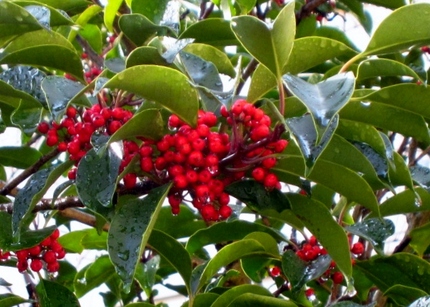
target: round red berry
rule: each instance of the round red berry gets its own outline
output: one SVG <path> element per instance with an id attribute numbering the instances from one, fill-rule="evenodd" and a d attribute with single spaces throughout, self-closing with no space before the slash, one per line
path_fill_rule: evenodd
<path id="1" fill-rule="evenodd" d="M 37 128 L 38 130 L 41 134 L 45 134 L 49 131 L 50 127 L 48 123 L 46 122 L 43 122 L 39 123 Z"/>
<path id="2" fill-rule="evenodd" d="M 340 272 L 334 272 L 331 277 L 331 278 L 333 281 L 333 283 L 337 284 L 341 284 L 343 282 L 343 278 L 344 278 L 342 273 Z"/>
<path id="3" fill-rule="evenodd" d="M 27 250 L 29 255 L 32 256 L 39 256 L 39 255 L 41 251 L 42 250 L 40 245 L 37 245 L 28 249 Z"/>
<path id="4" fill-rule="evenodd" d="M 226 219 L 230 217 L 232 213 L 232 210 L 230 206 L 226 205 L 222 206 L 221 206 L 219 210 L 219 215 L 220 215 L 222 219 Z"/>
<path id="5" fill-rule="evenodd" d="M 32 269 L 34 272 L 38 272 L 42 269 L 43 265 L 42 261 L 39 259 L 33 259 L 30 264 L 31 271 Z"/>
<path id="6" fill-rule="evenodd" d="M 56 261 L 57 262 L 48 263 L 47 266 L 47 271 L 53 273 L 58 271 L 60 266 L 59 267 L 59 263 Z"/>
<path id="7" fill-rule="evenodd" d="M 49 250 L 45 252 L 43 256 L 43 260 L 47 263 L 52 263 L 56 261 L 57 261 L 57 257 L 55 252 L 51 250 Z"/>
<path id="8" fill-rule="evenodd" d="M 351 248 L 351 252 L 356 255 L 359 255 L 363 253 L 364 251 L 364 247 L 362 243 L 360 242 L 356 242 L 356 244 L 355 242 Z"/>
<path id="9" fill-rule="evenodd" d="M 18 260 L 17 265 L 18 271 L 21 273 L 28 269 L 28 264 L 26 260 L 22 261 Z"/>
<path id="10" fill-rule="evenodd" d="M 273 277 L 278 277 L 281 273 L 281 271 L 279 267 L 275 266 L 271 268 L 270 271 L 270 275 Z"/>

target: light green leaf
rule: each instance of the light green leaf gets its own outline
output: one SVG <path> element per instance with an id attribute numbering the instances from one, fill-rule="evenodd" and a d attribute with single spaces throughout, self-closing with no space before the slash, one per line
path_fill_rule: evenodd
<path id="1" fill-rule="evenodd" d="M 122 206 L 112 220 L 109 231 L 108 242 L 108 250 L 110 258 L 118 274 L 124 282 L 124 289 L 127 293 L 130 289 L 135 271 L 154 226 L 156 220 L 161 207 L 171 185 L 166 185 L 152 190 L 145 198 L 133 200 Z"/>
<path id="2" fill-rule="evenodd" d="M 259 64 L 257 67 L 252 76 L 251 83 L 247 98 L 247 101 L 254 102 L 260 98 L 267 93 L 276 86 L 277 82 L 275 77 L 270 71 L 270 70 L 263 65 Z M 288 106 L 287 109 L 288 111 Z"/>
<path id="3" fill-rule="evenodd" d="M 428 223 L 420 227 L 417 227 L 412 230 L 409 235 L 412 241 L 408 244 L 417 252 L 418 256 L 422 257 L 424 253 L 430 244 L 430 224 Z"/>
<path id="4" fill-rule="evenodd" d="M 2 1 L 0 5 L 0 38 L 4 38 L 9 36 L 20 35 L 25 33 L 42 29 L 42 27 L 34 17 L 26 10 L 18 5 L 8 1 Z"/>
<path id="5" fill-rule="evenodd" d="M 232 18 L 232 29 L 238 39 L 247 51 L 255 58 L 266 67 L 279 79 L 283 73 L 283 68 L 286 64 L 289 56 L 293 47 L 293 43 L 295 32 L 295 26 L 294 3 L 290 2 L 284 7 L 278 15 L 273 24 L 269 26 L 255 17 L 251 16 L 241 16 Z"/>
<path id="6" fill-rule="evenodd" d="M 356 80 L 357 82 L 361 81 L 365 79 L 389 76 L 408 76 L 418 80 L 424 81 L 417 74 L 414 70 L 400 62 L 388 59 L 369 59 L 361 62 L 358 67 Z"/>
<path id="7" fill-rule="evenodd" d="M 8 146 L 4 147 L 0 147 L 0 164 L 4 166 L 14 167 L 23 169 L 29 167 L 41 158 L 41 153 L 35 149 L 30 147 L 13 147 Z"/>
<path id="8" fill-rule="evenodd" d="M 156 47 L 148 46 L 142 46 L 144 47 L 139 47 L 133 50 L 129 55 L 126 60 L 126 68 L 130 67 L 140 65 L 150 64 L 162 66 L 169 66 L 173 64 L 168 63 L 165 58 L 163 58 Z"/>
<path id="9" fill-rule="evenodd" d="M 208 44 L 214 46 L 222 46 L 237 45 L 238 43 L 236 37 L 230 27 L 230 22 L 221 18 L 208 18 L 193 24 L 184 31 L 180 36 L 181 39 L 188 38 L 194 39 L 194 43 L 203 43 Z"/>
<path id="10" fill-rule="evenodd" d="M 340 270 L 350 279 L 352 275 L 352 269 L 350 255 L 350 249 L 347 237 L 344 230 L 333 218 L 329 210 L 321 203 L 310 198 L 297 194 L 288 194 L 288 198 L 290 199 L 292 206 L 292 210 L 302 221 L 309 230 L 326 249 L 328 253 L 335 262 Z M 324 224 L 324 228 L 320 226 Z"/>
<path id="11" fill-rule="evenodd" d="M 105 87 L 122 89 L 135 94 L 149 100 L 157 102 L 173 113 L 177 115 L 186 122 L 192 125 L 196 123 L 199 104 L 197 95 L 195 90 L 191 85 L 185 75 L 176 70 L 165 67 L 150 65 L 142 65 L 128 68 L 120 73 L 114 76 L 111 80 L 106 83 Z M 134 81 L 139 80 L 139 82 Z"/>
<path id="12" fill-rule="evenodd" d="M 284 300 L 284 299 L 260 295 L 251 293 L 246 293 L 241 295 L 230 303 L 230 304 L 226 306 L 236 307 L 259 306 L 283 307 L 298 307 L 293 301 L 289 300 Z"/>
<path id="13" fill-rule="evenodd" d="M 390 297 L 397 305 L 402 306 L 406 306 L 412 302 L 418 299 L 427 295 L 427 292 L 417 288 L 405 286 L 403 285 L 394 285 L 394 286 L 390 288 L 386 291 L 384 292 L 384 296 Z"/>
<path id="14" fill-rule="evenodd" d="M 100 234 L 93 228 L 83 230 L 73 231 L 61 236 L 57 241 L 68 251 L 75 253 L 81 253 L 84 249 L 92 250 L 90 249 L 101 250 L 106 250 L 107 246 L 106 242 L 107 240 L 107 233 L 103 232 Z"/>
<path id="15" fill-rule="evenodd" d="M 231 288 L 226 291 L 222 294 L 215 300 L 211 306 L 212 307 L 224 307 L 229 305 L 234 299 L 243 294 L 248 293 L 253 293 L 258 295 L 267 296 L 271 296 L 271 293 L 265 288 L 258 285 L 244 284 L 243 285 L 239 285 Z"/>
<path id="16" fill-rule="evenodd" d="M 418 3 L 416 4 L 406 5 L 396 10 L 392 13 L 384 20 L 382 22 L 376 30 L 370 40 L 367 47 L 361 56 L 390 53 L 402 50 L 414 45 L 422 45 L 430 43 L 430 25 L 428 22 L 428 16 L 430 13 L 430 4 L 426 3 Z"/>
<path id="17" fill-rule="evenodd" d="M 10 307 L 18 305 L 24 303 L 29 302 L 28 300 L 16 295 L 9 293 L 5 293 L 7 294 L 0 294 L 0 302 L 1 306 L 8 307 Z"/>
<path id="18" fill-rule="evenodd" d="M 124 0 L 108 0 L 106 6 L 104 10 L 104 23 L 109 32 L 114 32 L 113 25 L 117 12 L 121 5 L 123 1 Z"/>

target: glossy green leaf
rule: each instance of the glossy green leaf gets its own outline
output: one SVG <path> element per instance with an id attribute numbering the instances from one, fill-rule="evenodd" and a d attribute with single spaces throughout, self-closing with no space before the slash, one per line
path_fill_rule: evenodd
<path id="1" fill-rule="evenodd" d="M 196 92 L 190 84 L 187 78 L 181 73 L 170 68 L 151 65 L 142 65 L 128 68 L 111 79 L 105 86 L 109 88 L 116 88 L 125 90 L 140 96 L 146 99 L 159 103 L 170 111 L 176 114 L 187 123 L 194 125 L 197 119 L 198 99 Z M 140 80 L 140 82 L 135 82 L 135 80 Z"/>
<path id="2" fill-rule="evenodd" d="M 333 218 L 329 210 L 321 203 L 310 198 L 297 194 L 288 194 L 291 204 L 293 212 L 298 216 L 309 230 L 326 249 L 331 257 L 336 263 L 339 269 L 350 279 L 352 275 L 352 271 L 350 255 L 350 249 L 347 237 L 344 230 Z"/>
<path id="3" fill-rule="evenodd" d="M 193 254 L 201 248 L 207 245 L 227 241 L 241 240 L 247 235 L 252 232 L 266 232 L 279 241 L 284 240 L 283 236 L 275 230 L 269 227 L 259 224 L 237 220 L 239 221 L 225 222 L 219 222 L 205 229 L 202 229 L 198 231 L 190 237 L 186 245 L 186 250 L 191 254 Z"/>
<path id="4" fill-rule="evenodd" d="M 250 293 L 245 293 L 240 296 L 231 302 L 228 306 L 235 307 L 258 306 L 284 307 L 298 307 L 295 303 L 289 300 L 284 300 L 284 299 L 266 296 Z"/>
<path id="5" fill-rule="evenodd" d="M 37 2 L 43 3 L 52 7 L 65 11 L 76 10 L 82 9 L 83 11 L 88 5 L 88 1 L 82 0 L 64 0 L 60 1 L 54 0 L 40 0 Z"/>
<path id="6" fill-rule="evenodd" d="M 75 24 L 83 28 L 79 31 L 83 37 L 87 37 L 84 34 L 86 26 L 90 26 L 88 23 L 93 17 L 100 13 L 103 9 L 103 8 L 97 5 L 91 5 L 86 8 L 84 12 L 82 12 L 76 20 Z M 72 28 L 70 32 L 69 33 L 68 39 L 71 43 L 74 40 L 79 30 Z"/>
<path id="7" fill-rule="evenodd" d="M 384 59 L 371 59 L 361 62 L 358 67 L 356 80 L 358 82 L 368 78 L 374 78 L 388 76 L 407 76 L 423 81 L 416 73 L 413 69 L 400 62 L 388 59 Z"/>
<path id="8" fill-rule="evenodd" d="M 282 268 L 283 272 L 290 282 L 292 287 L 292 291 L 296 292 L 300 291 L 305 284 L 310 281 L 319 278 L 329 267 L 331 262 L 331 258 L 327 255 L 323 255 L 318 257 L 315 262 L 308 264 L 298 257 L 295 252 L 291 250 L 287 250 L 282 256 Z"/>
<path id="9" fill-rule="evenodd" d="M 64 25 L 73 25 L 73 21 L 69 18 L 60 13 L 59 11 L 52 7 L 44 5 L 43 6 L 39 3 L 35 3 L 31 1 L 17 1 L 13 2 L 23 7 L 34 17 L 38 20 L 38 21 L 44 28 L 49 29 L 53 27 Z"/>
<path id="10" fill-rule="evenodd" d="M 415 188 L 416 194 L 411 190 L 407 190 L 397 194 L 388 199 L 381 204 L 380 208 L 381 216 L 389 216 L 398 214 L 402 214 L 430 210 L 430 194 L 425 190 L 421 188 Z M 374 217 L 373 213 L 370 217 Z"/>
<path id="11" fill-rule="evenodd" d="M 409 235 L 411 239 L 410 243 L 409 244 L 415 251 L 418 255 L 418 256 L 423 257 L 424 253 L 430 244 L 430 223 L 429 225 L 428 223 L 420 227 L 417 227 L 412 230 Z"/>
<path id="12" fill-rule="evenodd" d="M 252 76 L 251 83 L 247 98 L 247 101 L 254 102 L 260 98 L 267 93 L 276 86 L 277 82 L 275 77 L 270 71 L 270 70 L 263 65 L 259 64 L 257 67 Z"/>
<path id="13" fill-rule="evenodd" d="M 97 154 L 95 150 L 91 149 L 81 160 L 78 166 L 76 181 L 76 186 L 79 197 L 83 204 L 92 210 L 106 217 L 111 210 L 107 208 L 112 206 L 111 201 L 116 188 L 117 179 L 119 170 L 119 166 L 121 161 L 119 157 L 109 148 L 108 150 L 104 151 L 102 155 Z"/>
<path id="14" fill-rule="evenodd" d="M 279 249 L 276 241 L 273 236 L 265 232 L 261 232 L 257 231 L 258 232 L 252 232 L 248 234 L 248 235 L 244 237 L 244 240 L 249 239 L 253 239 L 257 241 L 264 246 L 265 250 L 269 253 L 274 256 L 279 255 Z"/>
<path id="15" fill-rule="evenodd" d="M 403 185 L 414 191 L 415 190 L 410 171 L 408 167 L 404 158 L 396 152 L 394 152 L 393 155 L 393 165 L 394 166 L 390 165 L 389 174 L 390 183 L 395 186 L 398 185 Z"/>
<path id="16" fill-rule="evenodd" d="M 165 233 L 156 229 L 153 229 L 151 235 L 148 240 L 148 244 L 162 256 L 172 265 L 181 276 L 183 278 L 185 286 L 187 289 L 188 293 L 191 293 L 190 286 L 192 266 L 191 265 L 191 259 L 187 251 L 182 244 L 172 237 Z"/>
<path id="17" fill-rule="evenodd" d="M 77 253 L 82 253 L 82 251 L 86 249 L 91 250 L 91 249 L 102 250 L 106 250 L 107 248 L 106 239 L 107 241 L 107 233 L 103 231 L 100 235 L 94 228 L 89 229 L 73 231 L 61 236 L 58 241 L 68 252 Z"/>
<path id="18" fill-rule="evenodd" d="M 283 73 L 283 68 L 286 64 L 289 56 L 293 47 L 293 43 L 295 32 L 295 28 L 294 3 L 288 3 L 281 11 L 276 18 L 272 26 L 268 27 L 265 23 L 253 16 L 241 16 L 232 18 L 232 29 L 237 38 L 248 52 L 256 59 L 265 66 L 279 79 Z"/>
<path id="19" fill-rule="evenodd" d="M 136 114 L 111 136 L 107 144 L 130 138 L 137 136 L 142 136 L 151 139 L 157 140 L 161 138 L 163 129 L 163 121 L 159 110 L 153 109 L 146 109 Z"/>
<path id="20" fill-rule="evenodd" d="M 200 57 L 206 61 L 211 62 L 215 65 L 220 73 L 225 74 L 233 78 L 236 74 L 235 69 L 227 55 L 215 47 L 205 44 L 194 43 L 196 44 L 190 44 L 185 47 L 184 51 L 194 54 Z"/>
<path id="21" fill-rule="evenodd" d="M 145 16 L 155 24 L 160 24 L 163 18 L 163 16 L 168 5 L 169 0 L 161 0 L 156 2 L 149 0 L 141 0 L 137 1 L 132 1 L 131 7 L 132 13 L 137 13 L 141 14 Z"/>
<path id="22" fill-rule="evenodd" d="M 167 66 L 171 65 L 167 60 L 163 58 L 156 47 L 148 46 L 142 46 L 144 47 L 139 47 L 133 50 L 129 55 L 126 60 L 126 68 L 139 65 L 153 64 L 154 65 Z"/>
<path id="23" fill-rule="evenodd" d="M 298 144 L 301 152 L 306 162 L 305 176 L 309 175 L 318 159 L 326 148 L 333 136 L 339 121 L 339 116 L 337 115 L 331 120 L 328 126 L 318 140 L 318 132 L 315 128 L 311 115 L 307 114 L 301 117 L 287 118 L 286 123 L 294 138 Z"/>
<path id="24" fill-rule="evenodd" d="M 13 147 L 7 146 L 5 147 L 0 147 L 0 164 L 6 166 L 19 168 L 23 169 L 29 167 L 41 158 L 41 153 L 35 149 L 30 147 Z"/>
<path id="25" fill-rule="evenodd" d="M 86 267 L 81 270 L 76 276 L 74 281 L 74 285 L 76 294 L 79 298 L 83 296 L 90 291 L 94 289 L 107 281 L 116 275 L 114 267 L 107 255 L 105 255 L 98 258 L 92 263 Z"/>
<path id="26" fill-rule="evenodd" d="M 230 27 L 230 22 L 226 20 L 219 18 L 209 18 L 198 22 L 193 24 L 184 31 L 180 36 L 181 39 L 186 38 L 190 38 L 194 39 L 194 43 L 203 43 L 208 44 L 214 46 L 220 46 L 237 45 L 238 43 L 236 37 Z"/>
<path id="27" fill-rule="evenodd" d="M 401 285 L 416 288 L 429 293 L 430 289 L 430 264 L 426 261 L 414 255 L 406 253 L 398 253 L 388 257 L 374 257 L 370 260 L 357 262 L 355 266 L 359 269 L 371 280 L 372 280 L 379 289 L 384 292 L 396 285 Z"/>
<path id="28" fill-rule="evenodd" d="M 193 301 L 192 306 L 195 307 L 201 307 L 212 306 L 212 303 L 220 296 L 217 294 L 209 292 L 205 293 L 201 293 L 197 295 L 196 296 Z M 181 306 L 185 307 L 187 307 L 190 305 L 186 303 L 183 305 Z"/>
<path id="29" fill-rule="evenodd" d="M 351 233 L 362 237 L 370 242 L 379 254 L 384 254 L 384 246 L 385 240 L 389 237 L 394 234 L 395 227 L 392 221 L 388 219 L 371 218 L 360 222 L 353 224 L 355 225 L 346 226 L 345 229 Z"/>
<path id="30" fill-rule="evenodd" d="M 54 119 L 59 122 L 61 118 L 64 114 L 69 101 L 79 93 L 84 87 L 82 84 L 59 76 L 47 76 L 42 82 L 41 86 L 46 96 L 47 102 Z"/>
<path id="31" fill-rule="evenodd" d="M 317 144 L 319 143 L 325 131 L 330 124 L 334 117 L 347 103 L 352 95 L 354 89 L 355 83 L 354 75 L 350 72 L 346 73 L 340 74 L 334 76 L 324 81 L 314 85 L 304 81 L 301 79 L 292 75 L 287 75 L 283 77 L 289 90 L 298 98 L 301 100 L 308 109 L 311 114 L 317 129 Z"/>
<path id="32" fill-rule="evenodd" d="M 196 291 L 199 291 L 214 275 L 220 268 L 231 263 L 232 262 L 246 256 L 253 255 L 266 252 L 263 246 L 255 240 L 251 239 L 245 239 L 227 245 L 220 250 L 218 252 L 207 264 L 204 269 L 199 279 L 198 285 Z"/>
<path id="33" fill-rule="evenodd" d="M 243 294 L 248 293 L 253 293 L 258 295 L 267 296 L 272 296 L 272 294 L 266 289 L 262 287 L 257 285 L 253 285 L 249 284 L 250 285 L 242 284 L 244 285 L 239 285 L 231 288 L 226 291 L 215 300 L 211 306 L 212 307 L 221 307 L 228 306 L 234 299 Z"/>
<path id="34" fill-rule="evenodd" d="M 50 187 L 65 171 L 69 169 L 72 163 L 70 162 L 65 162 L 65 163 L 40 170 L 30 177 L 23 188 L 19 190 L 15 198 L 14 205 L 14 209 L 12 215 L 12 227 L 13 233 L 17 241 L 19 242 L 20 236 L 20 232 L 28 226 L 28 224 L 32 218 L 33 214 L 32 211 L 38 202 L 45 194 Z"/>
<path id="35" fill-rule="evenodd" d="M 430 183 L 430 168 L 418 165 L 417 165 L 410 167 L 410 171 L 411 173 L 412 179 L 422 187 L 424 188 L 429 189 Z"/>
<path id="36" fill-rule="evenodd" d="M 336 307 L 374 307 L 376 303 L 377 302 L 373 302 L 369 304 L 365 305 L 358 304 L 350 301 L 343 301 L 341 302 L 335 303 L 335 304 L 331 306 Z"/>
<path id="37" fill-rule="evenodd" d="M 34 132 L 40 120 L 42 113 L 42 106 L 38 106 L 34 107 L 32 102 L 22 100 L 18 107 L 13 113 L 11 117 L 11 120 L 13 124 L 20 127 L 25 134 L 29 135 Z"/>
<path id="38" fill-rule="evenodd" d="M 27 32 L 34 31 L 41 29 L 42 27 L 32 15 L 26 10 L 18 5 L 8 1 L 3 1 L 0 6 L 0 38 L 2 38 L 10 36 L 23 34 Z"/>
<path id="39" fill-rule="evenodd" d="M 337 58 L 342 56 L 351 57 L 357 54 L 357 52 L 341 42 L 331 39 L 323 37 L 310 36 L 310 37 L 299 38 L 294 41 L 294 45 L 289 59 L 283 70 L 284 73 L 297 74 L 327 61 L 328 60 Z M 306 58 L 304 61 L 303 55 L 306 54 Z M 318 50 L 318 52 L 314 51 Z"/>
<path id="40" fill-rule="evenodd" d="M 179 52 L 181 61 L 187 73 L 195 84 L 202 86 L 210 90 L 223 92 L 223 85 L 220 76 L 216 67 L 213 63 L 207 61 L 196 55 L 182 51 Z"/>
<path id="41" fill-rule="evenodd" d="M 394 285 L 394 286 L 390 288 L 386 291 L 384 292 L 384 296 L 390 297 L 397 305 L 402 306 L 406 306 L 410 304 L 412 302 L 418 299 L 427 295 L 427 292 L 421 290 L 413 287 L 410 287 L 402 285 Z"/>
<path id="42" fill-rule="evenodd" d="M 144 45 L 147 41 L 158 33 L 168 32 L 168 27 L 162 26 L 157 25 L 152 22 L 146 17 L 140 14 L 124 14 L 119 19 L 119 26 L 124 33 L 124 35 L 130 39 L 136 46 L 140 46 Z"/>
<path id="43" fill-rule="evenodd" d="M 340 112 L 340 118 L 372 125 L 384 129 L 397 132 L 403 135 L 412 136 L 425 143 L 430 145 L 430 139 L 427 127 L 423 117 L 409 111 L 406 111 L 396 107 L 381 103 L 361 102 L 351 100 Z"/>
<path id="44" fill-rule="evenodd" d="M 258 283 L 262 283 L 267 276 L 267 269 L 273 260 L 265 256 L 260 256 L 256 255 L 258 256 L 254 256 L 243 258 L 240 263 L 244 274 L 250 279 L 254 282 Z"/>
<path id="45" fill-rule="evenodd" d="M 229 185 L 225 188 L 225 192 L 236 198 L 247 205 L 250 208 L 258 212 L 269 209 L 273 209 L 279 212 L 290 208 L 288 200 L 283 193 L 276 189 L 270 191 L 265 188 L 262 184 L 257 182 L 253 180 L 247 180 L 245 181 L 239 181 Z"/>
<path id="46" fill-rule="evenodd" d="M 1 306 L 8 307 L 10 307 L 25 303 L 29 302 L 28 300 L 16 295 L 10 293 L 6 293 L 4 294 L 0 294 L 0 302 Z"/>
<path id="47" fill-rule="evenodd" d="M 430 43 L 429 32 L 430 34 L 430 27 L 428 23 L 428 14 L 430 14 L 430 5 L 427 3 L 418 3 L 415 4 L 404 6 L 391 13 L 378 27 L 371 38 L 365 50 L 361 55 L 371 55 L 389 53 L 402 50 L 414 45 L 422 45 Z M 414 16 L 413 20 L 410 16 Z"/>
<path id="48" fill-rule="evenodd" d="M 107 3 L 106 8 L 105 6 L 103 17 L 104 15 L 104 23 L 108 31 L 113 33 L 114 32 L 113 25 L 117 12 L 121 5 L 123 1 L 124 0 L 108 0 Z"/>
<path id="49" fill-rule="evenodd" d="M 112 220 L 108 237 L 108 250 L 110 258 L 118 274 L 124 282 L 124 289 L 128 292 L 130 288 L 136 268 L 153 228 L 162 204 L 171 185 L 166 185 L 161 187 L 154 189 L 143 199 L 136 199 L 127 203 L 122 206 Z"/>
<path id="50" fill-rule="evenodd" d="M 75 294 L 65 287 L 55 282 L 43 279 L 41 279 L 36 287 L 36 291 L 38 296 L 39 303 L 43 306 L 54 306 L 75 307 L 79 307 L 80 304 Z"/>
<path id="51" fill-rule="evenodd" d="M 370 146 L 364 143 L 355 142 L 354 145 L 370 162 L 372 165 L 378 176 L 383 177 L 387 177 L 388 173 L 388 166 L 387 161 Z"/>

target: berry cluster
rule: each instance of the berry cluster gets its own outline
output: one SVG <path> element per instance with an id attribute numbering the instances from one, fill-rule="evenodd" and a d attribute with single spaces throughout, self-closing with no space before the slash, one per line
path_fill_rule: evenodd
<path id="1" fill-rule="evenodd" d="M 64 118 L 58 123 L 54 121 L 50 124 L 46 122 L 41 122 L 38 126 L 38 131 L 42 134 L 46 134 L 46 144 L 51 147 L 56 146 L 60 152 L 68 152 L 72 161 L 77 165 L 80 160 L 92 146 L 90 142 L 94 132 L 104 133 L 110 135 L 114 133 L 126 122 L 132 117 L 132 112 L 118 107 L 112 108 L 106 107 L 102 107 L 97 103 L 90 108 L 85 110 L 82 115 L 73 107 L 68 107 Z M 72 180 L 76 177 L 76 167 L 69 172 L 68 178 Z"/>
<path id="2" fill-rule="evenodd" d="M 35 246 L 30 248 L 17 251 L 15 253 L 17 260 L 17 265 L 18 271 L 22 273 L 30 267 L 31 271 L 38 272 L 43 268 L 45 262 L 46 270 L 52 273 L 59 271 L 59 265 L 58 260 L 63 259 L 66 253 L 62 246 L 57 240 L 59 236 L 59 232 L 57 228 L 50 236 L 45 239 L 39 244 Z M 28 260 L 30 260 L 30 265 L 28 265 Z"/>

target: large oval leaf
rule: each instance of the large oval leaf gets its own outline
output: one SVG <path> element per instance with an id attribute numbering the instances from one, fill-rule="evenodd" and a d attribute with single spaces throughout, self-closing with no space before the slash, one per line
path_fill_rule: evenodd
<path id="1" fill-rule="evenodd" d="M 80 304 L 76 296 L 69 289 L 58 283 L 51 281 L 49 281 L 41 278 L 39 283 L 36 287 L 36 293 L 37 291 L 39 301 L 42 306 L 53 306 L 76 307 L 80 307 Z"/>
<path id="2" fill-rule="evenodd" d="M 185 75 L 176 70 L 165 67 L 150 65 L 142 65 L 128 68 L 114 76 L 111 80 L 107 82 L 105 86 L 109 88 L 117 88 L 125 90 L 152 101 L 159 103 L 170 111 L 176 114 L 182 119 L 192 125 L 196 124 L 197 116 L 197 112 L 199 105 L 198 98 L 195 90 L 191 85 Z"/>
<path id="3" fill-rule="evenodd" d="M 0 5 L 0 38 L 4 38 L 8 36 L 19 35 L 28 32 L 38 30 L 43 28 L 34 17 L 26 10 L 18 5 L 8 1 L 2 1 Z"/>
<path id="4" fill-rule="evenodd" d="M 408 66 L 400 62 L 388 59 L 370 59 L 360 63 L 358 67 L 357 74 L 356 82 L 369 78 L 373 78 L 389 76 L 409 76 L 415 79 L 420 80 L 424 82 L 416 72 Z"/>
<path id="5" fill-rule="evenodd" d="M 230 27 L 230 22 L 226 20 L 219 18 L 208 18 L 210 19 L 205 19 L 193 24 L 189 27 L 181 34 L 180 39 L 189 38 L 193 38 L 195 43 L 204 43 L 215 46 L 220 46 L 237 45 L 238 43 L 236 37 L 232 31 Z"/>
<path id="6" fill-rule="evenodd" d="M 108 250 L 110 258 L 118 274 L 124 282 L 124 289 L 129 292 L 135 271 L 146 244 L 149 238 L 164 200 L 171 185 L 165 185 L 154 189 L 143 199 L 136 199 L 123 205 L 113 219 L 109 230 L 108 243 Z"/>

